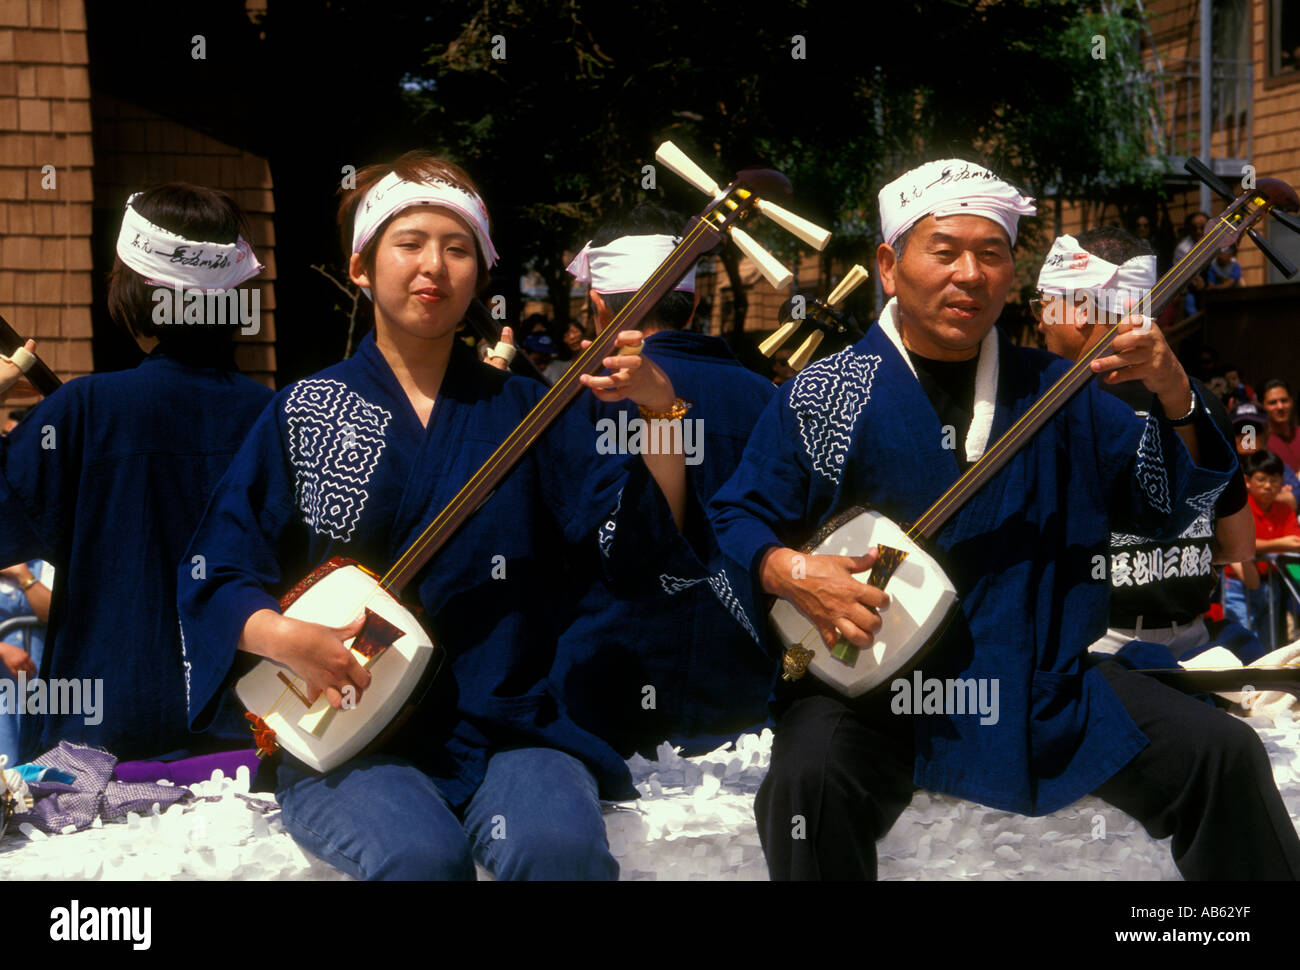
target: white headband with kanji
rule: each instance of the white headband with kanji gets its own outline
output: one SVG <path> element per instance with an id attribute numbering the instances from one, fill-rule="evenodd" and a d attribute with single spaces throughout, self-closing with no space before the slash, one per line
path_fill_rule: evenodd
<path id="1" fill-rule="evenodd" d="M 1055 239 L 1038 277 L 1038 289 L 1044 294 L 1054 296 L 1088 293 L 1096 306 L 1113 313 L 1125 313 L 1143 301 L 1157 280 L 1156 255 L 1139 255 L 1117 265 L 1083 249 L 1074 236 L 1068 234 Z"/>
<path id="2" fill-rule="evenodd" d="M 433 177 L 417 182 L 407 181 L 393 171 L 370 188 L 358 207 L 354 218 L 353 253 L 360 253 L 377 230 L 388 220 L 406 208 L 419 205 L 430 205 L 449 209 L 464 218 L 474 234 L 487 265 L 490 269 L 499 258 L 490 238 L 486 206 L 477 195 L 444 179 Z"/>
<path id="3" fill-rule="evenodd" d="M 263 270 L 250 244 L 241 237 L 231 244 L 191 240 L 152 223 L 137 211 L 133 204 L 141 193 L 135 193 L 128 199 L 115 251 L 125 265 L 153 284 L 208 290 L 223 290 L 236 287 Z"/>
<path id="4" fill-rule="evenodd" d="M 1034 201 L 987 169 L 959 158 L 927 162 L 890 182 L 880 192 L 878 198 L 884 241 L 892 247 L 898 237 L 926 216 L 942 217 L 965 214 L 981 216 L 995 221 L 1007 231 L 1011 245 L 1016 244 L 1018 217 L 1036 215 Z"/>

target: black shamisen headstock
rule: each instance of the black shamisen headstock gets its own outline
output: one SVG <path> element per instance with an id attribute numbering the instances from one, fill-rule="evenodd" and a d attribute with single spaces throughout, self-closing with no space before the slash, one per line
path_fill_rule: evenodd
<path id="1" fill-rule="evenodd" d="M 1257 195 L 1256 206 L 1269 205 L 1268 210 L 1277 222 L 1294 232 L 1300 233 L 1300 220 L 1286 214 L 1300 209 L 1300 201 L 1292 187 L 1276 179 L 1264 178 L 1257 180 L 1254 187 Z M 1203 182 L 1213 191 L 1229 202 L 1235 201 L 1231 187 L 1197 158 L 1191 157 L 1185 161 L 1185 169 Z M 1282 274 L 1289 279 L 1296 275 L 1298 269 L 1248 224 L 1243 227 L 1245 232 Z"/>
<path id="2" fill-rule="evenodd" d="M 825 300 L 815 297 L 796 296 L 785 302 L 779 312 L 780 328 L 760 344 L 759 351 L 770 358 L 802 325 L 809 325 L 812 331 L 788 361 L 792 369 L 799 371 L 807 364 L 825 336 L 834 335 L 853 340 L 861 339 L 862 333 L 853 317 L 840 309 L 849 294 L 868 278 L 869 274 L 863 266 L 855 264 Z"/>

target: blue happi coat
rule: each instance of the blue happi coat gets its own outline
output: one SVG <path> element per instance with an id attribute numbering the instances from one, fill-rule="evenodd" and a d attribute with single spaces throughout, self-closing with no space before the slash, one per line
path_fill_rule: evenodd
<path id="1" fill-rule="evenodd" d="M 0 561 L 7 565 L 40 556 L 56 567 L 48 630 L 38 673 L 48 683 L 53 679 L 102 682 L 102 706 L 93 716 L 68 711 L 22 718 L 19 747 L 23 758 L 36 757 L 63 739 L 104 748 L 123 759 L 152 757 L 191 747 L 196 741 L 188 728 L 176 607 L 175 570 L 213 489 L 256 418 L 273 395 L 270 389 L 231 370 L 188 366 L 158 349 L 133 370 L 94 375 L 70 381 L 37 406 L 0 444 Z"/>
<path id="2" fill-rule="evenodd" d="M 206 577 L 195 581 L 182 563 L 179 597 L 189 675 L 189 713 L 199 727 L 230 680 L 240 633 L 249 615 L 261 608 L 278 609 L 277 596 L 317 565 L 334 556 L 348 556 L 382 575 L 524 417 L 547 389 L 533 380 L 513 377 L 482 363 L 458 340 L 426 429 L 370 334 L 352 358 L 286 388 L 261 416 L 219 487 L 190 549 L 207 560 Z M 679 549 L 689 562 L 693 553 L 676 531 L 666 502 L 639 458 L 599 456 L 593 426 L 571 406 L 407 589 L 405 598 L 424 607 L 427 628 L 449 657 L 419 709 L 387 750 L 408 758 L 432 775 L 451 804 L 463 804 L 481 783 L 490 751 L 509 745 L 537 745 L 562 749 L 582 759 L 596 775 L 603 798 L 636 797 L 625 765 L 614 749 L 570 720 L 546 682 L 561 624 L 578 592 L 565 585 L 563 565 L 573 546 L 592 545 L 612 582 L 639 584 L 652 552 Z"/>
<path id="3" fill-rule="evenodd" d="M 926 677 L 988 678 L 999 683 L 998 723 L 981 725 L 979 714 L 914 716 L 915 784 L 1023 814 L 1049 814 L 1100 786 L 1148 743 L 1098 671 L 1083 664 L 1087 646 L 1107 629 L 1108 583 L 1104 570 L 1111 530 L 1174 536 L 1213 504 L 1233 472 L 1235 453 L 1199 407 L 1200 466 L 1195 466 L 1174 429 L 1163 416 L 1142 418 L 1091 381 L 937 534 L 937 558 L 959 591 L 961 612 L 922 669 Z M 960 475 L 931 402 L 880 324 L 855 345 L 809 367 L 783 388 L 759 421 L 738 472 L 716 496 L 710 512 L 722 550 L 751 571 L 747 603 L 754 623 L 762 623 L 769 600 L 757 587 L 756 567 L 763 552 L 774 544 L 798 546 L 818 524 L 849 505 L 870 505 L 899 522 L 915 522 Z M 999 365 L 990 446 L 1071 366 L 1047 352 L 1014 346 L 998 333 Z"/>
<path id="4" fill-rule="evenodd" d="M 585 590 L 574 618 L 560 638 L 552 679 L 575 719 L 627 754 L 637 750 L 649 754 L 666 739 L 690 754 L 710 750 L 730 736 L 764 721 L 773 672 L 771 658 L 762 651 L 725 573 L 655 568 L 650 582 L 619 597 L 600 577 L 600 565 L 590 556 L 573 564 L 574 587 Z M 645 338 L 644 353 L 670 377 L 677 395 L 693 403 L 684 420 L 690 424 L 688 479 L 701 508 L 736 469 L 756 419 L 776 391 L 771 382 L 745 368 L 720 338 L 679 331 L 659 331 Z M 627 444 L 617 440 L 619 412 L 625 412 L 625 422 L 638 418 L 637 408 L 625 402 L 605 404 L 589 394 L 584 400 L 593 424 L 607 435 L 604 446 Z"/>

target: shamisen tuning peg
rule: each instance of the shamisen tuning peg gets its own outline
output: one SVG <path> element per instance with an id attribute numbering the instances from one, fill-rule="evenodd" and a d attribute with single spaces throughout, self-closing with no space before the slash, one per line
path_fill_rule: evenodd
<path id="1" fill-rule="evenodd" d="M 722 197 L 725 191 L 706 172 L 670 141 L 666 141 L 656 150 L 655 159 L 701 191 L 715 199 Z M 830 232 L 768 200 L 760 198 L 754 203 L 759 212 L 809 245 L 820 251 L 824 248 L 830 236 Z M 741 229 L 733 227 L 730 231 L 737 246 L 756 266 L 768 282 L 778 289 L 788 286 L 794 275 L 768 253 L 750 236 Z"/>
<path id="2" fill-rule="evenodd" d="M 701 191 L 715 198 L 722 194 L 722 188 L 671 141 L 665 141 L 656 151 L 655 159 Z M 776 223 L 817 250 L 822 251 L 830 238 L 830 232 L 766 199 L 760 199 L 757 203 L 758 210 Z"/>
<path id="3" fill-rule="evenodd" d="M 790 309 L 793 299 L 781 308 L 780 328 L 761 343 L 758 350 L 765 356 L 771 357 L 794 333 L 805 321 L 815 328 L 808 336 L 788 362 L 796 372 L 806 366 L 827 332 L 833 332 L 842 336 L 857 333 L 856 327 L 846 324 L 844 315 L 838 312 L 839 307 L 855 289 L 869 278 L 868 270 L 856 263 L 844 276 L 824 301 L 814 297 L 802 301 L 802 314 L 793 314 Z"/>

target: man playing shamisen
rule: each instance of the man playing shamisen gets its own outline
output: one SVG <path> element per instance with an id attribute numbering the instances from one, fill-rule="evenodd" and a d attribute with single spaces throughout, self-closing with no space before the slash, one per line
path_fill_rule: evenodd
<path id="1" fill-rule="evenodd" d="M 1235 472 L 1234 457 L 1157 329 L 1128 318 L 1107 354 L 1090 365 L 1105 380 L 1141 380 L 1156 400 L 1145 420 L 1090 381 L 936 533 L 935 555 L 959 594 L 959 609 L 921 668 L 925 677 L 997 686 L 1001 708 L 995 721 L 972 709 L 894 713 L 889 689 L 848 701 L 810 675 L 781 687 L 771 769 L 757 796 L 756 813 L 770 872 L 777 879 L 875 878 L 875 846 L 921 787 L 1027 815 L 1049 814 L 1091 792 L 1136 818 L 1157 838 L 1171 836 L 1174 860 L 1186 878 L 1293 878 L 1300 870 L 1300 846 L 1279 796 L 1254 786 L 1263 753 L 1251 727 L 1188 700 L 1110 660 L 1091 666 L 1086 648 L 1107 629 L 1108 580 L 1092 567 L 1107 556 L 1110 531 L 1175 536 L 1211 505 Z M 811 556 L 796 570 L 794 548 L 828 517 L 852 505 L 869 505 L 898 523 L 913 523 L 1072 366 L 1048 352 L 1013 346 L 995 326 L 1010 287 L 1018 217 L 1035 213 L 1031 201 L 989 170 L 961 159 L 926 163 L 885 186 L 879 195 L 884 241 L 876 255 L 887 302 L 878 324 L 856 345 L 811 366 L 785 385 L 759 421 L 739 468 L 709 506 L 721 550 L 748 569 L 751 618 L 757 625 L 769 594 L 788 599 L 812 622 L 829 647 L 841 636 L 861 649 L 871 645 L 891 597 L 854 579 L 875 557 Z"/>

